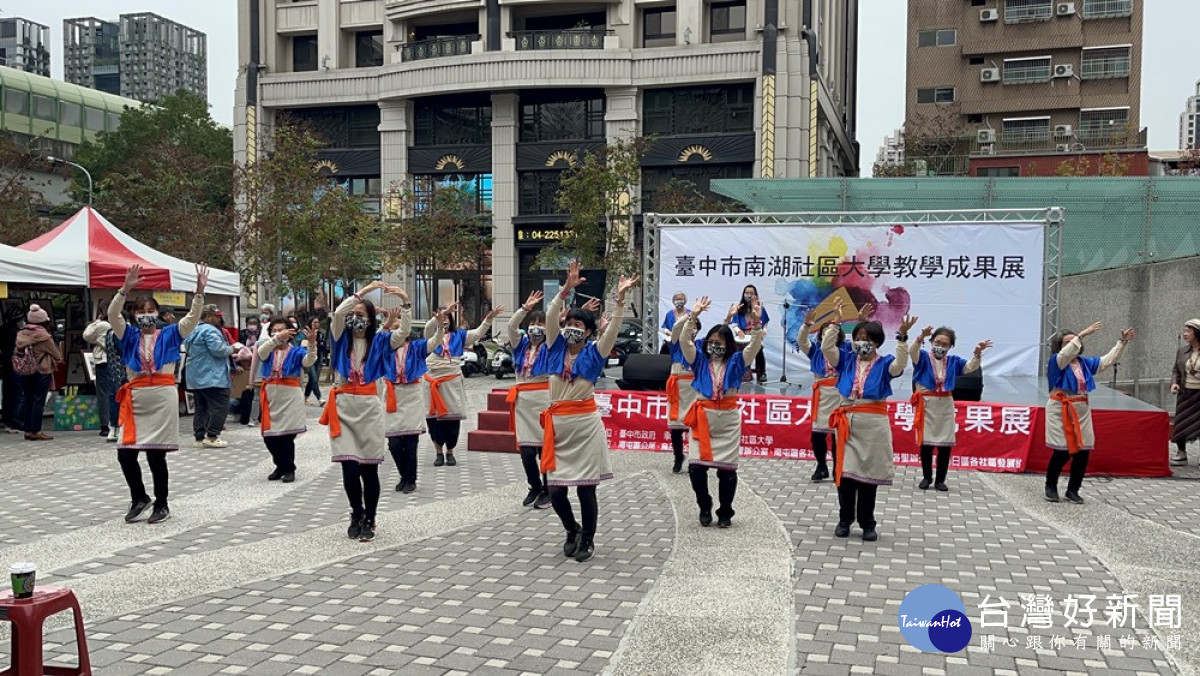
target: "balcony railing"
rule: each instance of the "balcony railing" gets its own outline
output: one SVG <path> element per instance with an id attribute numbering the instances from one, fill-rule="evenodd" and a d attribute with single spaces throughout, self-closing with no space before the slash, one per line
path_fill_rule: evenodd
<path id="1" fill-rule="evenodd" d="M 397 45 L 397 49 L 401 54 L 401 60 L 405 62 L 459 55 L 472 54 L 472 43 L 479 41 L 481 37 L 479 34 L 442 37 Z"/>
<path id="2" fill-rule="evenodd" d="M 1138 149 L 1146 147 L 1147 130 L 1134 131 L 1122 126 L 1117 129 L 1074 129 L 1070 135 L 1060 135 L 1049 129 L 1038 129 L 998 132 L 994 143 L 974 143 L 973 155 L 1013 154 L 1018 155 L 1033 155 L 1060 152 L 1074 152 L 1116 149 Z"/>
<path id="3" fill-rule="evenodd" d="M 1132 5 L 1132 0 L 1084 0 L 1082 12 L 1084 19 L 1121 17 L 1130 16 L 1133 10 Z"/>
<path id="4" fill-rule="evenodd" d="M 1041 1 L 1035 0 L 1028 2 L 1020 2 L 1020 0 L 1007 0 L 1004 12 L 1004 19 L 1006 23 L 1021 23 L 1043 21 L 1048 21 L 1053 18 L 1054 4 L 1048 0 Z"/>
<path id="5" fill-rule="evenodd" d="M 1127 55 L 1121 57 L 1099 58 L 1085 58 L 1081 65 L 1081 79 L 1101 79 L 1129 77 L 1131 70 L 1131 57 Z"/>
<path id="6" fill-rule="evenodd" d="M 586 28 L 582 29 L 513 31 L 507 35 L 515 40 L 517 51 L 569 49 L 603 49 L 606 36 L 616 35 L 614 31 L 601 28 Z"/>

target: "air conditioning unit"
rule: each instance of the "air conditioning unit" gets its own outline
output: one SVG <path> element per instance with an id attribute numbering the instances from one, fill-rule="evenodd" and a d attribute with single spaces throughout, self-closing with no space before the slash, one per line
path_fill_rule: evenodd
<path id="1" fill-rule="evenodd" d="M 987 144 L 979 146 L 979 153 L 983 155 L 994 156 L 996 153 L 996 147 L 994 143 L 992 144 Z"/>
<path id="2" fill-rule="evenodd" d="M 1074 66 L 1071 64 L 1058 64 L 1053 67 L 1053 75 L 1055 78 L 1074 77 Z"/>
<path id="3" fill-rule="evenodd" d="M 1069 137 L 1073 134 L 1073 129 L 1071 125 L 1056 125 L 1054 129 L 1054 135 L 1057 137 Z"/>
<path id="4" fill-rule="evenodd" d="M 980 81 L 985 83 L 990 82 L 999 82 L 1001 79 L 1001 72 L 999 68 L 983 68 L 980 72 Z"/>
<path id="5" fill-rule="evenodd" d="M 1056 152 L 1071 152 L 1071 144 L 1056 144 Z"/>
<path id="6" fill-rule="evenodd" d="M 1061 17 L 1066 16 L 1073 16 L 1076 12 L 1076 4 L 1073 2 L 1059 2 L 1056 6 L 1056 14 Z"/>
<path id="7" fill-rule="evenodd" d="M 994 143 L 996 139 L 996 134 L 994 129 L 982 128 L 977 131 L 977 142 L 983 144 Z"/>
<path id="8" fill-rule="evenodd" d="M 980 22 L 996 22 L 999 18 L 999 9 L 984 9 L 980 11 Z"/>

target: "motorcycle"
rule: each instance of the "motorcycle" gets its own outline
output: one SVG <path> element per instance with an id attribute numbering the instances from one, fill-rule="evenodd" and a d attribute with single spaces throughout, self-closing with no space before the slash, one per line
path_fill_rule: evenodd
<path id="1" fill-rule="evenodd" d="M 461 369 L 464 377 L 470 377 L 477 374 L 486 375 L 491 373 L 491 365 L 486 347 L 477 342 L 471 350 L 464 351 L 461 363 Z"/>
<path id="2" fill-rule="evenodd" d="M 497 380 L 502 379 L 507 375 L 515 373 L 512 349 L 510 345 L 506 343 L 498 348 L 493 356 L 491 366 Z"/>

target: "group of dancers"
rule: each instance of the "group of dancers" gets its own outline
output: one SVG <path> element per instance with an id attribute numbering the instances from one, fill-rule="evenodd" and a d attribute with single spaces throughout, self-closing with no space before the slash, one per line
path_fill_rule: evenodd
<path id="1" fill-rule="evenodd" d="M 350 511 L 349 539 L 374 540 L 381 489 L 378 468 L 389 452 L 399 471 L 398 492 L 416 490 L 418 438 L 428 429 L 436 451 L 435 466 L 454 466 L 461 421 L 465 418 L 466 394 L 458 359 L 487 333 L 503 306 L 495 307 L 474 330 L 458 327 L 454 304 L 427 321 L 421 338 L 411 337 L 411 304 L 404 290 L 375 281 L 344 299 L 333 313 L 330 327 L 331 365 L 336 377 L 319 422 L 329 428 L 332 461 L 340 464 Z M 814 329 L 815 310 L 806 314 L 796 347 L 807 354 L 814 377 L 812 442 L 817 461 L 812 482 L 830 478 L 829 452 L 840 505 L 835 535 L 847 538 L 856 519 L 866 541 L 878 540 L 875 511 L 878 486 L 893 483 L 892 431 L 886 409 L 892 383 L 913 361 L 914 432 L 921 451 L 923 478 L 918 488 L 947 491 L 946 477 L 955 440 L 953 389 L 958 376 L 978 369 L 991 340 L 979 341 L 969 361 L 951 353 L 957 337 L 951 328 L 927 326 L 909 347 L 908 334 L 919 318 L 905 315 L 898 329 L 895 354 L 881 355 L 886 335 L 870 304 L 861 309 L 847 341 L 842 325 L 844 306 L 837 301 L 830 319 Z M 583 280 L 578 262 L 571 262 L 562 289 L 541 312 L 542 293 L 533 292 L 508 323 L 517 381 L 508 396 L 512 424 L 530 489 L 522 504 L 554 509 L 566 531 L 562 554 L 582 562 L 594 556 L 598 517 L 597 485 L 613 476 L 606 437 L 594 394 L 620 327 L 628 292 L 639 280 L 620 276 L 612 314 L 599 323 L 593 307 L 567 309 L 567 301 Z M 726 320 L 701 335 L 700 316 L 711 307 L 706 296 L 686 310 L 686 296 L 678 292 L 670 332 L 671 375 L 667 394 L 676 474 L 686 459 L 702 526 L 711 526 L 714 515 L 707 470 L 717 470 L 717 527 L 731 527 L 741 444 L 738 392 L 761 351 L 767 317 L 756 294 L 746 296 L 749 340 L 740 345 Z M 196 290 L 189 313 L 177 323 L 159 328 L 157 304 L 150 295 L 133 302 L 134 328 L 121 315 L 128 293 L 140 283 L 140 266 L 132 266 L 107 313 L 131 376 L 116 397 L 120 406 L 118 458 L 132 495 L 126 522 L 138 521 L 152 506 L 151 524 L 169 518 L 166 452 L 179 449 L 175 373 L 182 341 L 196 326 L 202 307 L 208 269 L 198 264 Z M 1080 332 L 1061 332 L 1053 337 L 1048 368 L 1047 444 L 1053 451 L 1046 479 L 1046 500 L 1058 501 L 1057 479 L 1069 460 L 1071 467 L 1066 498 L 1075 503 L 1095 439 L 1086 394 L 1095 388 L 1094 375 L 1119 360 L 1132 329 L 1102 358 L 1082 357 L 1083 339 L 1101 329 L 1097 323 Z M 293 345 L 297 330 L 283 317 L 268 319 L 269 338 L 260 339 L 262 435 L 276 467 L 267 480 L 294 481 L 296 436 L 306 430 L 300 373 L 314 362 L 316 334 L 310 328 L 300 346 Z M 378 289 L 399 299 L 399 307 L 379 312 L 365 296 Z M 137 455 L 144 452 L 153 475 L 155 499 L 151 501 L 143 484 Z M 574 486 L 581 516 L 576 518 L 567 492 Z"/>

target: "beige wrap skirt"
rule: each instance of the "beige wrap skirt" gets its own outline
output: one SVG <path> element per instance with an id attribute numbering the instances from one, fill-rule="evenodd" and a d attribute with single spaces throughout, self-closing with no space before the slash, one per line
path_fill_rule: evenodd
<path id="1" fill-rule="evenodd" d="M 892 485 L 894 478 L 894 466 L 891 425 L 885 401 L 848 401 L 833 414 L 831 421 L 835 430 L 838 453 L 835 470 L 837 482 L 845 478 L 873 485 Z"/>
<path id="2" fill-rule="evenodd" d="M 586 402 L 578 401 L 565 401 L 552 404 L 545 414 L 546 427 L 542 458 L 542 470 L 547 473 L 547 485 L 552 486 L 593 486 L 613 477 L 607 440 L 601 417 L 593 399 Z"/>
<path id="3" fill-rule="evenodd" d="M 118 449 L 176 451 L 179 447 L 180 428 L 178 391 L 171 376 L 162 375 L 136 377 L 124 385 L 118 393 L 121 426 L 118 435 Z M 140 383 L 150 383 L 149 377 L 165 384 L 145 385 Z"/>
<path id="4" fill-rule="evenodd" d="M 1057 396 L 1052 395 L 1046 405 L 1046 447 L 1056 451 L 1071 451 L 1071 440 L 1067 439 L 1069 433 L 1076 441 L 1076 451 L 1089 451 L 1095 448 L 1095 435 L 1089 402 L 1086 395 L 1068 395 L 1061 393 Z"/>
<path id="5" fill-rule="evenodd" d="M 379 396 L 377 383 L 364 385 L 348 385 L 336 388 L 330 392 L 321 422 L 330 426 L 330 443 L 333 462 L 353 461 L 365 464 L 380 464 L 384 460 L 386 448 L 383 417 L 383 404 Z"/>
<path id="6" fill-rule="evenodd" d="M 425 391 L 426 387 L 422 380 L 407 384 L 384 382 L 383 391 L 385 437 L 394 437 L 420 435 L 426 431 L 426 414 L 428 410 Z"/>

